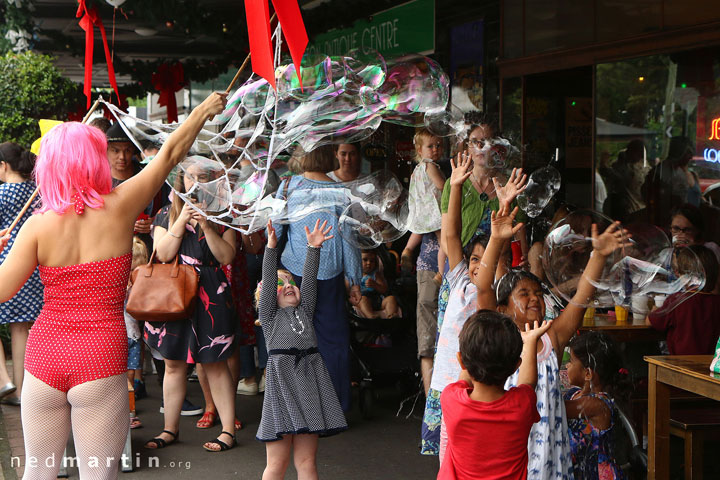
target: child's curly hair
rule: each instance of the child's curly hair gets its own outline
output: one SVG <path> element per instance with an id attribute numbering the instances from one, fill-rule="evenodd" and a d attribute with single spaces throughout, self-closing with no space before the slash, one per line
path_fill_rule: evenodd
<path id="1" fill-rule="evenodd" d="M 132 252 L 132 257 L 131 270 L 133 270 L 137 267 L 147 263 L 149 259 L 149 255 L 147 247 L 145 243 L 138 237 L 134 235 L 133 239 Z"/>

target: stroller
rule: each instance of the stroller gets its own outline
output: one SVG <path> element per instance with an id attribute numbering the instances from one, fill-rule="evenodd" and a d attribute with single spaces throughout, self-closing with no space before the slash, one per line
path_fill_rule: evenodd
<path id="1" fill-rule="evenodd" d="M 374 402 L 376 398 L 376 387 L 395 384 L 400 394 L 410 393 L 420 388 L 419 362 L 417 356 L 416 324 L 415 315 L 416 293 L 416 282 L 415 277 L 398 278 L 396 257 L 382 245 L 376 250 L 381 267 L 389 288 L 389 293 L 395 295 L 402 312 L 401 317 L 389 319 L 374 319 L 361 317 L 351 307 L 349 311 L 350 332 L 351 336 L 350 344 L 351 356 L 354 361 L 352 373 L 359 385 L 359 405 L 362 417 L 369 420 L 372 416 Z"/>

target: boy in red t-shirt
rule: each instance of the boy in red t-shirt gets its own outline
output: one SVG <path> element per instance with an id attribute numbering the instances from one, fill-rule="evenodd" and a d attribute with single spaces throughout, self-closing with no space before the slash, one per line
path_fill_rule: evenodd
<path id="1" fill-rule="evenodd" d="M 465 323 L 460 334 L 458 359 L 463 369 L 460 380 L 446 387 L 441 396 L 442 416 L 448 439 L 447 446 L 442 456 L 438 480 L 453 479 L 527 479 L 528 437 L 532 424 L 540 420 L 536 406 L 535 385 L 537 381 L 537 340 L 549 329 L 550 321 L 539 327 L 536 321 L 532 330 L 526 324 L 526 331 L 521 334 L 511 318 L 494 311 L 480 310 Z M 518 387 L 504 391 L 505 380 L 519 367 Z"/>

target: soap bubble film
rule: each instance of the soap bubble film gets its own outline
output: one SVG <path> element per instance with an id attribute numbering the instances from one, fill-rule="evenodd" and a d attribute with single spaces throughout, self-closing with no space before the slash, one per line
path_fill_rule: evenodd
<path id="1" fill-rule="evenodd" d="M 306 55 L 301 65 L 302 90 L 293 63 L 276 58 L 276 91 L 263 79 L 254 74 L 229 97 L 226 109 L 201 131 L 185 160 L 175 168 L 167 180 L 176 194 L 214 222 L 248 233 L 264 228 L 268 219 L 282 224 L 317 211 L 331 212 L 338 217 L 341 235 L 353 244 L 363 248 L 371 248 L 400 237 L 408 230 L 407 193 L 397 179 L 388 172 L 379 172 L 354 182 L 341 184 L 322 193 L 300 189 L 291 194 L 296 198 L 306 195 L 297 209 L 287 210 L 288 199 L 276 198 L 275 193 L 282 180 L 291 176 L 286 162 L 297 148 L 308 152 L 329 144 L 352 143 L 367 139 L 385 122 L 412 127 L 424 126 L 427 118 L 432 119 L 433 128 L 453 134 L 462 130 L 456 110 L 448 107 L 449 79 L 434 60 L 416 54 L 389 61 L 376 52 L 361 57 L 352 53 L 341 57 Z M 149 142 L 160 146 L 178 126 L 153 123 L 133 117 L 105 103 L 138 148 Z"/>
<path id="2" fill-rule="evenodd" d="M 579 282 L 592 251 L 591 225 L 596 222 L 599 235 L 610 225 L 611 219 L 601 214 L 587 210 L 578 210 L 556 224 L 546 238 L 543 254 L 543 265 L 547 278 L 564 300 L 576 302 L 579 306 L 611 309 L 618 305 L 644 316 L 653 301 L 658 308 L 658 313 L 669 312 L 704 286 L 704 271 L 696 255 L 687 248 L 673 248 L 664 232 L 655 226 L 643 224 L 630 225 L 625 227 L 630 235 L 623 240 L 630 245 L 614 252 L 607 260 L 600 276 L 593 283 L 597 290 L 593 298 L 583 302 L 573 299 Z"/>
<path id="3" fill-rule="evenodd" d="M 555 194 L 559 191 L 561 184 L 561 177 L 559 172 L 551 166 L 547 166 L 536 170 L 530 175 L 526 188 L 517 198 L 517 204 L 529 217 L 534 218 L 540 215 Z"/>

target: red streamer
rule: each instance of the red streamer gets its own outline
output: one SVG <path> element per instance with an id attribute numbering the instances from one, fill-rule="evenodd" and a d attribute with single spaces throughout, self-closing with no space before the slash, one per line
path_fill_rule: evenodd
<path id="1" fill-rule="evenodd" d="M 152 75 L 152 81 L 154 88 L 160 92 L 158 104 L 167 108 L 167 113 L 168 123 L 177 122 L 178 118 L 177 106 L 175 93 L 183 88 L 185 84 L 184 77 L 184 70 L 180 62 L 173 64 L 164 63 L 159 66 L 158 71 Z"/>
<path id="2" fill-rule="evenodd" d="M 110 51 L 108 45 L 107 38 L 104 26 L 95 7 L 88 8 L 86 4 L 85 0 L 78 0 L 79 4 L 76 17 L 81 18 L 79 22 L 80 27 L 85 31 L 85 60 L 84 93 L 87 98 L 87 109 L 91 107 L 92 87 L 92 72 L 94 41 L 94 27 L 98 27 L 102 37 L 106 60 L 108 67 L 108 71 L 109 81 L 117 96 L 119 95 L 114 68 Z"/>
<path id="3" fill-rule="evenodd" d="M 273 48 L 271 38 L 268 0 L 246 0 L 245 2 L 251 57 L 253 72 L 267 80 L 276 89 Z M 295 67 L 302 90 L 302 81 L 300 73 L 300 65 L 303 55 L 308 43 L 308 38 L 297 0 L 272 0 Z"/>

